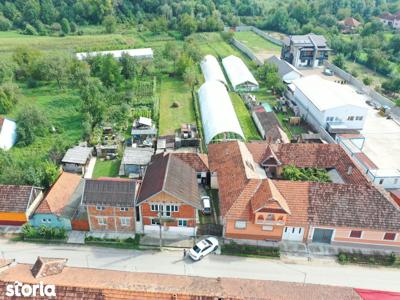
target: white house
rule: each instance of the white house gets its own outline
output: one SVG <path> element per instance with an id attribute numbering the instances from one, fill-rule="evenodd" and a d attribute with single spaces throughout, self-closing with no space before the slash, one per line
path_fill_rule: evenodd
<path id="1" fill-rule="evenodd" d="M 153 59 L 153 50 L 150 48 L 139 48 L 137 49 L 128 49 L 118 50 L 108 51 L 86 52 L 76 53 L 76 56 L 78 60 L 83 60 L 89 57 L 91 57 L 99 55 L 111 55 L 115 58 L 117 59 L 121 58 L 123 54 L 127 54 L 130 56 L 140 59 Z"/>
<path id="2" fill-rule="evenodd" d="M 15 122 L 11 120 L 4 118 L 0 118 L 0 149 L 7 150 L 9 150 L 15 143 L 17 139 L 17 126 Z"/>
<path id="3" fill-rule="evenodd" d="M 302 117 L 317 130 L 320 126 L 331 133 L 342 133 L 358 131 L 363 129 L 368 110 L 366 105 L 363 106 L 364 101 L 359 94 L 349 86 L 340 84 L 323 79 L 317 75 L 313 75 L 294 80 L 291 86 L 294 96 L 294 100 L 298 106 Z"/>
<path id="4" fill-rule="evenodd" d="M 233 55 L 230 55 L 222 60 L 223 65 L 230 82 L 231 82 L 232 86 L 235 91 L 254 91 L 259 89 L 259 85 L 255 78 L 243 61 L 240 58 Z"/>
<path id="5" fill-rule="evenodd" d="M 273 56 L 266 60 L 266 63 L 272 64 L 276 66 L 278 71 L 279 76 L 281 77 L 282 81 L 288 84 L 289 84 L 294 80 L 298 79 L 302 77 L 302 73 L 289 63 L 284 60 L 283 60 L 276 56 Z"/>

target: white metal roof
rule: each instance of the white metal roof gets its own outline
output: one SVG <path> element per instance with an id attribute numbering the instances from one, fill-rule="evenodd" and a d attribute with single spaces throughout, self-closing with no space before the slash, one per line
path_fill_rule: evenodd
<path id="1" fill-rule="evenodd" d="M 245 83 L 250 83 L 254 85 L 258 86 L 258 82 L 256 80 L 253 75 L 245 64 L 240 58 L 233 55 L 230 55 L 222 60 L 222 63 L 230 81 L 234 89 L 239 85 Z"/>
<path id="2" fill-rule="evenodd" d="M 200 101 L 200 106 L 206 144 L 209 144 L 210 142 L 216 135 L 229 132 L 239 134 L 244 140 L 244 135 L 239 123 L 230 98 L 228 93 L 224 85 L 218 81 L 206 81 L 200 88 L 198 92 Z"/>
<path id="3" fill-rule="evenodd" d="M 351 87 L 323 79 L 317 75 L 311 75 L 294 80 L 292 83 L 296 88 L 295 93 L 299 90 L 321 111 L 333 108 L 350 105 L 362 108 L 366 108 L 364 97 L 360 95 L 353 89 Z"/>
<path id="4" fill-rule="evenodd" d="M 75 147 L 68 149 L 62 160 L 63 164 L 64 163 L 85 164 L 89 158 L 93 148 L 87 147 L 75 146 Z"/>
<path id="5" fill-rule="evenodd" d="M 0 118 L 0 149 L 7 150 L 11 148 L 15 143 L 17 138 L 17 134 L 16 130 L 17 126 L 15 122 L 8 119 L 3 118 L 5 119 Z"/>
<path id="6" fill-rule="evenodd" d="M 76 53 L 76 57 L 80 60 L 86 59 L 89 56 L 106 55 L 110 54 L 115 58 L 119 58 L 125 53 L 133 57 L 140 57 L 153 58 L 153 50 L 150 48 L 139 48 L 137 49 L 128 49 L 109 51 L 86 52 Z"/>
<path id="7" fill-rule="evenodd" d="M 225 77 L 221 68 L 217 60 L 214 56 L 210 55 L 206 55 L 200 64 L 202 72 L 204 76 L 206 82 L 215 80 L 227 85 L 227 83 Z"/>

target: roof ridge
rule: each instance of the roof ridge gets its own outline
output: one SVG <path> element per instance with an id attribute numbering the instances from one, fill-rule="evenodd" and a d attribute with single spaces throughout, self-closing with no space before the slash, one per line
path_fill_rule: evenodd
<path id="1" fill-rule="evenodd" d="M 165 155 L 169 157 L 166 158 L 168 159 L 166 168 L 165 169 L 165 173 L 162 175 L 164 175 L 163 184 L 161 190 L 164 191 L 165 191 L 165 187 L 167 179 L 168 173 L 170 172 L 168 172 L 170 165 L 170 159 L 173 157 L 169 154 Z"/>

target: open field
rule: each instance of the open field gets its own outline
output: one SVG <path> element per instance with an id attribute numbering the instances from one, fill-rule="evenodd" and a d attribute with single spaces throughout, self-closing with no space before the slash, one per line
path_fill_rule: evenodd
<path id="1" fill-rule="evenodd" d="M 80 139 L 83 133 L 82 122 L 82 115 L 80 112 L 80 102 L 79 97 L 74 90 L 66 89 L 60 90 L 53 84 L 48 84 L 37 88 L 29 89 L 21 85 L 23 95 L 17 105 L 8 116 L 11 118 L 15 117 L 19 109 L 28 103 L 34 104 L 44 112 L 51 125 L 56 128 L 57 133 L 51 134 L 50 133 L 43 137 L 38 137 L 33 144 L 25 147 L 14 147 L 9 151 L 12 156 L 24 158 L 28 157 L 42 159 L 48 159 L 49 150 L 54 146 L 61 143 L 68 145 L 72 145 Z"/>
<path id="2" fill-rule="evenodd" d="M 239 95 L 235 93 L 230 93 L 230 97 L 240 124 L 246 139 L 247 140 L 260 140 L 261 138 L 259 134 L 251 116 L 243 101 Z"/>
<path id="3" fill-rule="evenodd" d="M 102 177 L 118 177 L 119 169 L 121 161 L 121 160 L 117 159 L 113 160 L 103 160 L 97 159 L 93 173 L 92 177 L 95 179 Z"/>
<path id="4" fill-rule="evenodd" d="M 164 76 L 161 78 L 160 91 L 160 111 L 159 134 L 162 135 L 174 134 L 177 129 L 179 129 L 182 123 L 195 123 L 196 122 L 193 102 L 190 89 L 181 79 L 171 78 Z M 178 105 L 178 107 L 171 107 L 175 101 Z"/>
<path id="5" fill-rule="evenodd" d="M 251 31 L 247 31 L 243 32 L 235 32 L 235 38 L 244 44 L 254 52 L 254 53 L 259 59 L 264 60 L 274 55 L 280 56 L 281 47 L 261 37 L 255 33 Z"/>

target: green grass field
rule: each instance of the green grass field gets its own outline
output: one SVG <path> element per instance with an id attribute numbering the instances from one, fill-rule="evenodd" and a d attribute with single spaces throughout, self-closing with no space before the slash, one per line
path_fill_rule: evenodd
<path id="1" fill-rule="evenodd" d="M 117 159 L 113 160 L 103 160 L 97 159 L 93 173 L 92 178 L 96 179 L 102 177 L 118 177 L 119 169 L 121 161 L 121 160 Z"/>
<path id="2" fill-rule="evenodd" d="M 82 116 L 80 112 L 80 102 L 79 97 L 75 91 L 69 89 L 59 90 L 55 84 L 49 84 L 44 86 L 32 89 L 22 86 L 22 95 L 20 100 L 16 106 L 7 116 L 11 118 L 15 118 L 17 111 L 27 103 L 32 103 L 42 110 L 45 114 L 51 125 L 56 128 L 57 133 L 50 133 L 43 137 L 38 137 L 33 144 L 25 147 L 14 146 L 9 152 L 16 157 L 31 157 L 47 159 L 49 150 L 55 145 L 61 141 L 67 144 L 72 145 L 79 141 L 83 133 L 82 125 Z"/>
<path id="3" fill-rule="evenodd" d="M 230 93 L 230 97 L 240 124 L 246 139 L 247 140 L 259 140 L 262 138 L 259 134 L 251 116 L 243 101 L 239 95 L 235 93 Z"/>
<path id="4" fill-rule="evenodd" d="M 194 108 L 190 88 L 180 79 L 170 78 L 164 75 L 161 80 L 160 89 L 160 109 L 159 132 L 160 135 L 174 134 L 177 129 L 179 129 L 182 123 L 196 123 Z M 175 101 L 180 106 L 175 108 L 171 106 Z"/>
<path id="5" fill-rule="evenodd" d="M 246 45 L 248 47 L 256 53 L 265 52 L 270 52 L 276 54 L 280 54 L 281 48 L 281 47 L 271 42 L 270 42 L 251 31 L 247 31 L 243 32 L 236 32 L 235 34 L 235 38 Z"/>

